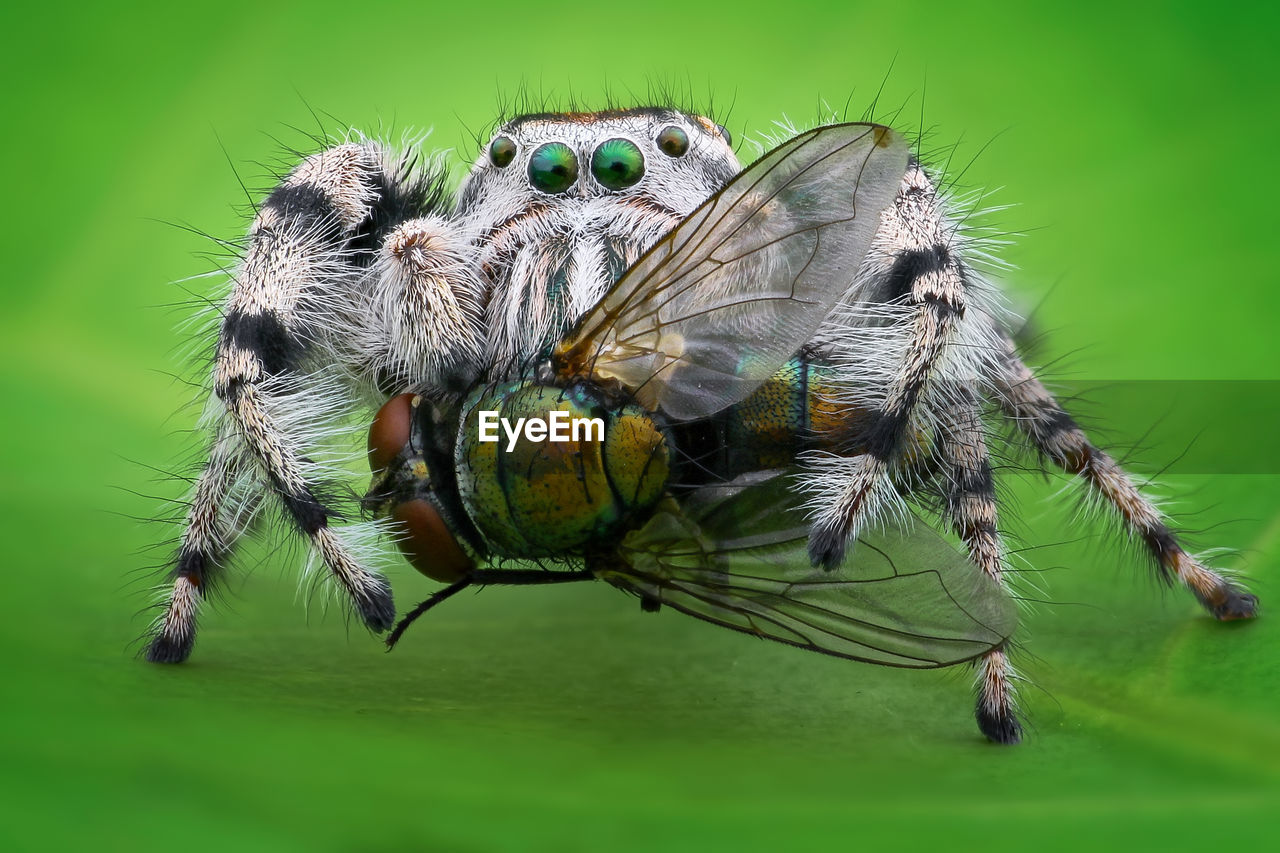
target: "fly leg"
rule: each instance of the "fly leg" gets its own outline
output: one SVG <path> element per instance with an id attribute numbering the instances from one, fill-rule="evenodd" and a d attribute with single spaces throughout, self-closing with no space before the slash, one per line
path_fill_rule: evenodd
<path id="1" fill-rule="evenodd" d="M 411 624 L 431 609 L 465 589 L 472 586 L 482 587 L 489 585 L 545 585 L 596 580 L 596 576 L 591 570 L 563 571 L 487 569 L 476 569 L 428 598 L 401 619 L 386 640 L 388 651 L 393 648 Z"/>

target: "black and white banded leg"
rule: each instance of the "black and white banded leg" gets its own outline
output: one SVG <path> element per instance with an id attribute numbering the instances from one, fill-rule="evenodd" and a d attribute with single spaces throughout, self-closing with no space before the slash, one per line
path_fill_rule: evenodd
<path id="1" fill-rule="evenodd" d="M 1258 599 L 1237 583 L 1203 565 L 1183 548 L 1161 512 L 1142 492 L 1116 461 L 1093 445 L 1083 431 L 1020 358 L 1013 343 L 1007 339 L 1003 341 L 1002 361 L 998 375 L 998 401 L 1005 413 L 1029 439 L 1036 449 L 1065 472 L 1077 476 L 1114 512 L 1129 534 L 1139 539 L 1154 562 L 1162 580 L 1169 583 L 1178 582 L 1190 590 L 1209 613 L 1219 620 L 1249 619 L 1257 614 Z"/>
<path id="2" fill-rule="evenodd" d="M 952 401 L 940 415 L 938 445 L 945 510 L 953 528 L 965 544 L 971 559 L 1001 586 L 1006 586 L 1004 549 L 998 529 L 998 510 L 993 477 L 980 409 L 980 396 L 969 382 L 950 389 Z M 1003 647 L 988 652 L 977 661 L 975 714 L 980 730 L 991 741 L 1002 744 L 1017 744 L 1021 738 L 1021 725 L 1018 718 L 1015 687 L 1017 676 L 1010 663 L 1007 649 Z"/>
<path id="3" fill-rule="evenodd" d="M 248 526 L 255 514 L 258 498 L 255 472 L 244 447 L 229 421 L 224 419 L 216 430 L 206 464 L 196 482 L 181 539 L 164 612 L 153 627 L 151 643 L 146 652 L 147 660 L 164 663 L 179 662 L 189 657 L 195 638 L 196 618 L 207 588 L 217 577 L 237 538 Z"/>
<path id="4" fill-rule="evenodd" d="M 919 423 L 922 410 L 929 409 L 930 386 L 964 318 L 967 304 L 966 283 L 960 260 L 951 249 L 955 230 L 943 214 L 942 201 L 923 169 L 914 163 L 907 173 L 893 206 L 884 213 L 869 261 L 875 268 L 869 273 L 877 283 L 869 290 L 895 312 L 894 327 L 900 333 L 893 345 L 895 363 L 883 367 L 885 385 L 878 411 L 860 444 L 866 451 L 848 460 L 826 459 L 828 484 L 839 477 L 843 484 L 823 487 L 822 494 L 812 501 L 814 523 L 808 547 L 812 563 L 832 570 L 842 561 L 847 543 L 887 505 L 899 500 L 890 479 L 904 448 L 912 444 L 917 431 L 930 425 Z"/>
<path id="5" fill-rule="evenodd" d="M 337 512 L 322 496 L 331 472 L 315 449 L 336 435 L 360 398 L 388 392 L 377 384 L 404 381 L 419 368 L 418 381 L 430 383 L 429 369 L 449 360 L 431 350 L 432 338 L 419 332 L 451 307 L 462 310 L 452 293 L 424 295 L 423 288 L 434 284 L 421 270 L 432 258 L 401 243 L 386 247 L 392 256 L 378 264 L 378 251 L 391 231 L 407 219 L 435 216 L 441 198 L 434 175 L 414 173 L 412 160 L 395 158 L 371 142 L 338 145 L 307 158 L 263 201 L 249 233 L 247 249 L 224 309 L 213 372 L 213 390 L 224 411 L 208 464 L 198 480 L 173 574 L 173 585 L 163 613 L 153 628 L 147 658 L 161 663 L 185 660 L 193 646 L 197 612 L 213 570 L 225 559 L 242 530 L 225 522 L 235 479 L 230 471 L 241 457 L 248 460 L 369 628 L 380 632 L 392 626 L 395 610 L 387 580 L 365 567 L 370 530 L 361 525 L 336 526 Z M 452 281 L 433 281 L 436 288 L 452 292 Z M 368 349 L 399 357 L 367 358 Z M 457 290 L 475 290 L 469 279 Z M 387 310 L 370 311 L 371 302 Z M 405 357 L 418 362 L 405 368 Z"/>

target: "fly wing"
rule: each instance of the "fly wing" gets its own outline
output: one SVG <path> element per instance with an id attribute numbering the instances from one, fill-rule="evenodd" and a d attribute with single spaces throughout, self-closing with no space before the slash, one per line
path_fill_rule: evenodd
<path id="1" fill-rule="evenodd" d="M 1005 642 L 1016 626 L 1016 607 L 999 585 L 929 527 L 913 519 L 882 532 L 862 534 L 851 557 L 834 573 L 811 569 L 804 549 L 809 526 L 790 495 L 789 475 L 782 474 L 765 483 L 737 489 L 729 487 L 720 495 L 664 504 L 646 526 L 628 535 L 620 548 L 621 564 L 597 571 L 598 576 L 622 588 L 707 621 L 761 637 L 845 658 L 905 668 L 936 668 L 971 660 Z"/>
<path id="2" fill-rule="evenodd" d="M 892 202 L 907 166 L 908 148 L 902 137 L 887 127 L 869 124 L 840 124 L 809 130 L 767 153 L 696 210 L 644 255 L 554 349 L 554 365 L 561 376 L 589 375 L 618 381 L 645 407 L 681 421 L 706 416 L 746 397 L 807 341 L 852 282 L 878 228 L 882 211 Z"/>

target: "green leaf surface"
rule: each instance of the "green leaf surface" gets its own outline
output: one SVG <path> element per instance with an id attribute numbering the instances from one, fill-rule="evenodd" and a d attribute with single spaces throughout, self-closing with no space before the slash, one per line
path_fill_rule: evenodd
<path id="1" fill-rule="evenodd" d="M 634 5 L 626 33 L 590 14 L 539 16 L 522 7 L 225 4 L 9 11 L 0 59 L 7 77 L 5 309 L 0 314 L 4 569 L 0 647 L 0 844 L 4 849 L 223 850 L 981 849 L 985 850 L 1272 849 L 1280 838 L 1280 629 L 1270 609 L 1280 598 L 1275 319 L 1280 303 L 1266 142 L 1276 136 L 1275 12 L 1186 3 L 1155 16 L 1114 5 L 945 4 L 913 12 L 900 4 Z M 1213 624 L 1182 591 L 1160 589 L 1125 541 L 1082 519 L 1066 482 L 1003 467 L 1004 517 L 1035 604 L 1023 613 L 1018 654 L 1031 730 L 1020 748 L 986 745 L 972 724 L 969 671 L 909 672 L 864 666 L 763 643 L 667 611 L 651 616 L 605 585 L 490 590 L 456 598 L 420 622 L 393 654 L 297 581 L 297 548 L 250 547 L 184 667 L 153 667 L 134 659 L 160 554 L 145 551 L 177 530 L 143 521 L 183 487 L 147 468 L 181 469 L 195 412 L 189 388 L 165 375 L 180 363 L 182 292 L 167 282 L 215 269 L 215 245 L 164 221 L 231 238 L 243 231 L 246 200 L 228 158 L 256 197 L 315 125 L 309 104 L 328 130 L 437 127 L 431 147 L 457 147 L 456 176 L 499 107 L 494 93 L 526 83 L 592 104 L 674 78 L 705 105 L 708 91 L 738 140 L 787 115 L 806 124 L 819 97 L 861 112 L 892 65 L 876 114 L 905 128 L 933 128 L 926 149 L 967 138 L 949 167 L 965 187 L 1004 187 L 988 203 L 1022 205 L 991 217 L 996 230 L 1029 232 L 1000 254 L 1014 264 L 1013 297 L 1046 336 L 1039 355 L 1058 379 L 1160 383 L 1240 381 L 1202 406 L 1193 394 L 1169 410 L 1116 410 L 1115 395 L 1090 412 L 1108 443 L 1133 448 L 1138 472 L 1153 476 L 1171 461 L 1166 448 L 1210 448 L 1167 469 L 1157 489 L 1197 546 L 1237 549 L 1217 562 L 1248 575 L 1265 608 L 1256 624 Z M 404 566 L 392 578 L 402 611 L 435 589 Z"/>

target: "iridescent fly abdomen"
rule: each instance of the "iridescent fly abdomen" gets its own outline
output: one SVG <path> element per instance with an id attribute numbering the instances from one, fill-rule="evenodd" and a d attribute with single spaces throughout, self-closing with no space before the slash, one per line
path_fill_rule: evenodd
<path id="1" fill-rule="evenodd" d="M 853 452 L 863 425 L 859 410 L 840 400 L 833 383 L 834 369 L 803 354 L 793 358 L 744 400 L 707 419 L 679 424 L 672 428 L 673 440 L 679 452 L 674 486 L 694 486 L 733 478 L 748 473 L 791 466 L 802 451 L 817 450 L 846 454 Z"/>

